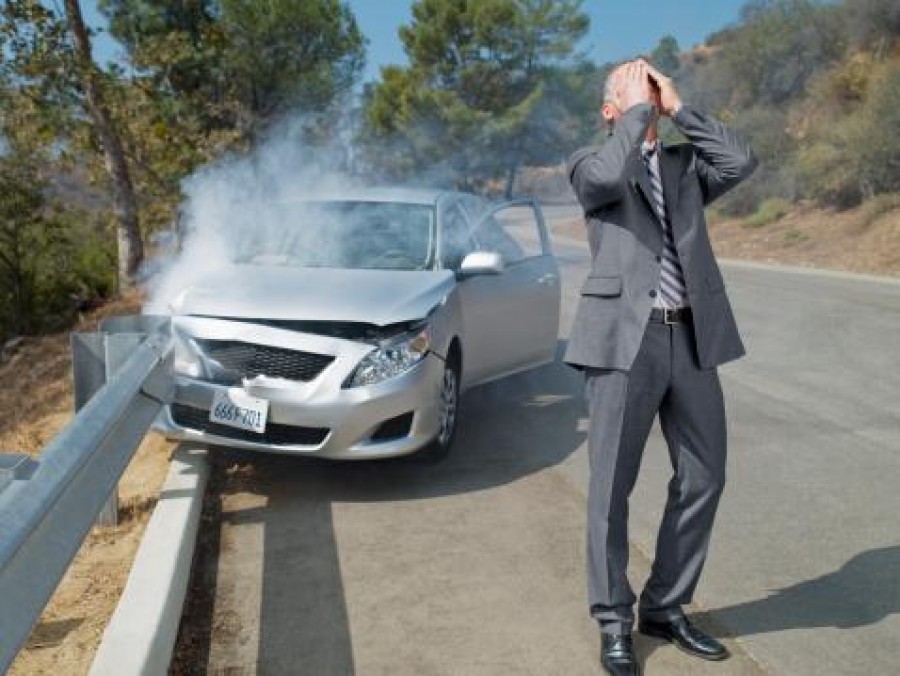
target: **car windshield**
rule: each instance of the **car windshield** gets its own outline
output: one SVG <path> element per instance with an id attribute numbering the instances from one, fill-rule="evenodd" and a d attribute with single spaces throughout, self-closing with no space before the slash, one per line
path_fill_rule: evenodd
<path id="1" fill-rule="evenodd" d="M 354 269 L 423 270 L 433 267 L 434 237 L 434 206 L 395 202 L 357 201 L 300 201 L 278 204 L 262 213 L 253 228 L 243 230 L 234 257 L 235 262 L 247 264 Z"/>

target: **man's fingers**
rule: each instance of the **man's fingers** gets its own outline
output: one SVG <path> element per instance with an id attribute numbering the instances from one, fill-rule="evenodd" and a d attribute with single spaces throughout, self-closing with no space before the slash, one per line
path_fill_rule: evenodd
<path id="1" fill-rule="evenodd" d="M 649 73 L 658 83 L 669 82 L 670 79 L 648 63 L 644 62 Z"/>
<path id="2" fill-rule="evenodd" d="M 637 75 L 637 65 L 634 61 L 628 64 L 626 71 L 626 75 L 628 79 L 636 79 Z"/>
<path id="3" fill-rule="evenodd" d="M 637 70 L 636 75 L 639 80 L 645 80 L 647 76 L 647 72 L 646 65 L 643 61 L 637 61 Z"/>
<path id="4" fill-rule="evenodd" d="M 639 66 L 645 73 L 653 70 L 651 65 L 647 61 L 641 58 L 635 61 Z"/>
<path id="5" fill-rule="evenodd" d="M 639 81 L 646 77 L 646 72 L 642 65 L 639 61 L 631 61 L 627 67 L 627 75 L 629 79 Z"/>

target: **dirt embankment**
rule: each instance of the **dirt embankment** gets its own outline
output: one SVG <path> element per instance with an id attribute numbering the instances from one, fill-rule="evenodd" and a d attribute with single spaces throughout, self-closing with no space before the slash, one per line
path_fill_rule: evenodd
<path id="1" fill-rule="evenodd" d="M 709 215 L 709 232 L 716 253 L 719 257 L 888 276 L 900 277 L 900 196 L 884 196 L 856 208 L 843 211 L 824 210 L 808 205 L 800 205 L 781 215 L 776 213 L 767 218 L 751 217 L 742 219 L 719 217 L 714 212 Z M 584 240 L 585 232 L 582 219 L 575 219 L 554 229 L 562 235 Z"/>
<path id="2" fill-rule="evenodd" d="M 168 467 L 172 444 L 152 434 L 143 442 L 120 483 L 120 525 L 115 528 L 94 529 L 85 541 L 9 673 L 15 675 L 87 673 L 103 631 L 124 587 L 131 564 Z M 59 432 L 73 415 L 74 405 L 68 332 L 41 337 L 26 337 L 0 360 L 0 408 L 5 414 L 0 419 L 0 449 L 37 455 L 43 446 Z M 141 298 L 137 293 L 131 293 L 82 318 L 74 331 L 94 331 L 103 316 L 140 312 Z"/>
<path id="3" fill-rule="evenodd" d="M 722 257 L 888 276 L 900 276 L 900 197 L 882 198 L 847 211 L 828 211 L 808 206 L 802 206 L 773 221 L 760 224 L 753 219 L 712 219 L 710 233 L 717 255 Z"/>

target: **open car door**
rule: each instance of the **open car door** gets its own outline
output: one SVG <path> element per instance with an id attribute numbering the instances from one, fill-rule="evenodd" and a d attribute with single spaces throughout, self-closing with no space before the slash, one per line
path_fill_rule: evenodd
<path id="1" fill-rule="evenodd" d="M 500 204 L 476 216 L 471 234 L 476 251 L 500 253 L 503 263 L 502 273 L 491 275 L 481 275 L 463 279 L 459 284 L 467 345 L 466 364 L 474 381 L 481 382 L 538 366 L 553 360 L 557 341 L 560 307 L 560 284 L 558 268 L 552 253 L 548 235 L 541 211 L 533 200 L 523 199 Z"/>

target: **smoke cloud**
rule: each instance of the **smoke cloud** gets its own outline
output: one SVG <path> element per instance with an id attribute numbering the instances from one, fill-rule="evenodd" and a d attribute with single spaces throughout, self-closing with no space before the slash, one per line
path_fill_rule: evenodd
<path id="1" fill-rule="evenodd" d="M 361 181 L 344 171 L 348 157 L 347 148 L 339 143 L 328 146 L 313 146 L 306 141 L 307 120 L 296 119 L 281 124 L 249 154 L 242 156 L 231 155 L 202 168 L 183 181 L 182 188 L 185 195 L 176 232 L 164 234 L 160 241 L 162 254 L 146 267 L 144 273 L 149 292 L 145 313 L 168 314 L 180 293 L 204 278 L 231 264 L 249 250 L 257 252 L 261 264 L 266 262 L 265 256 L 291 245 L 296 249 L 298 244 L 287 241 L 285 205 L 308 200 L 317 200 L 342 194 L 359 186 Z M 322 248 L 324 243 L 310 240 L 302 244 L 310 249 Z"/>
<path id="2" fill-rule="evenodd" d="M 230 155 L 200 169 L 183 181 L 182 188 L 185 198 L 176 230 L 158 237 L 156 249 L 161 252 L 142 272 L 150 294 L 144 312 L 169 315 L 182 292 L 234 263 L 239 262 L 266 265 L 292 264 L 307 267 L 371 267 L 393 269 L 425 269 L 434 263 L 427 258 L 430 243 L 420 236 L 431 230 L 420 222 L 426 214 L 391 212 L 389 204 L 379 210 L 333 210 L 321 204 L 370 185 L 384 187 L 378 167 L 364 166 L 354 145 L 349 125 L 339 120 L 337 139 L 328 144 L 310 144 L 310 130 L 322 127 L 321 121 L 299 116 L 280 123 L 247 155 Z M 518 190 L 556 204 L 574 200 L 562 167 L 527 170 L 519 173 Z M 456 159 L 449 154 L 410 181 L 394 188 L 399 192 L 413 187 L 452 188 L 458 176 Z M 400 154 L 409 150 L 399 141 L 393 151 Z M 494 189 L 502 191 L 502 181 Z"/>

